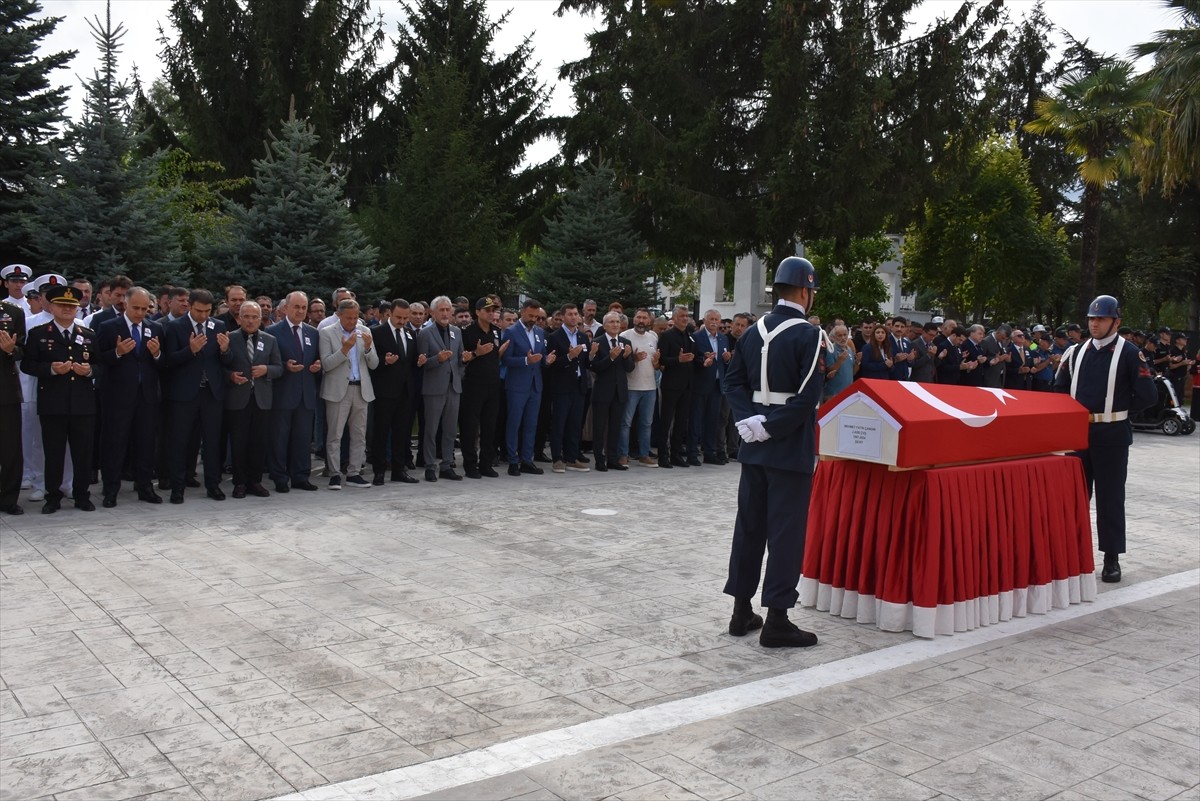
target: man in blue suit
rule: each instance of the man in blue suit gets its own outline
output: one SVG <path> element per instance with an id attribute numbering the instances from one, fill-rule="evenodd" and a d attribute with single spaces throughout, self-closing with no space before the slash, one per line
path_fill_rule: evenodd
<path id="1" fill-rule="evenodd" d="M 689 432 L 689 464 L 696 466 L 701 465 L 700 454 L 702 448 L 705 464 L 726 464 L 728 460 L 723 453 L 718 453 L 718 438 L 721 421 L 722 386 L 728 363 L 732 356 L 726 334 L 720 333 L 721 315 L 715 309 L 704 313 L 703 325 L 693 336 L 699 356 L 694 362 L 696 371 L 693 378 L 692 405 L 692 420 Z"/>
<path id="2" fill-rule="evenodd" d="M 892 355 L 893 363 L 889 377 L 893 380 L 907 381 L 910 377 L 912 363 L 916 356 L 913 350 L 912 344 L 907 337 L 908 323 L 906 319 L 898 316 L 891 319 L 890 324 L 890 335 L 892 339 Z"/>
<path id="3" fill-rule="evenodd" d="M 144 287 L 133 287 L 127 293 L 124 313 L 101 324 L 97 333 L 98 358 L 103 367 L 96 383 L 102 413 L 100 439 L 100 464 L 103 482 L 103 507 L 115 508 L 127 455 L 131 455 L 138 500 L 159 505 L 163 499 L 152 489 L 159 430 L 160 393 L 159 366 L 162 357 L 163 327 L 148 319 L 151 295 Z"/>
<path id="4" fill-rule="evenodd" d="M 554 354 L 548 354 L 545 332 L 535 324 L 540 308 L 539 301 L 528 299 L 522 305 L 520 323 L 505 330 L 503 340 L 509 344 L 501 361 L 506 369 L 505 387 L 507 407 L 506 446 L 509 464 L 508 472 L 510 476 L 518 476 L 522 473 L 539 474 L 545 472 L 533 462 L 534 442 L 543 387 L 542 363 L 553 364 Z"/>
<path id="5" fill-rule="evenodd" d="M 268 472 L 277 492 L 286 493 L 292 488 L 314 492 L 319 488 L 311 482 L 311 455 L 310 446 L 318 401 L 318 384 L 321 371 L 317 330 L 306 322 L 309 301 L 305 293 L 296 291 L 285 297 L 286 318 L 265 329 L 276 339 L 284 369 L 282 375 L 274 381 L 268 453 Z"/>
<path id="6" fill-rule="evenodd" d="M 195 289 L 189 293 L 189 313 L 164 326 L 163 367 L 168 371 L 165 376 L 165 394 L 168 405 L 168 428 L 165 436 L 168 452 L 172 454 L 170 477 L 172 503 L 183 504 L 187 470 L 188 441 L 192 428 L 198 424 L 203 432 L 204 480 L 209 498 L 220 501 L 226 498 L 221 489 L 223 405 L 226 381 L 224 366 L 230 363 L 229 337 L 222 322 L 212 319 L 213 297 L 209 290 Z"/>
<path id="7" fill-rule="evenodd" d="M 742 335 L 730 363 L 724 389 L 743 442 L 738 457 L 741 467 L 737 513 L 725 593 L 736 598 L 729 633 L 737 637 L 761 627 L 760 644 L 766 647 L 805 647 L 817 644 L 816 636 L 799 628 L 787 618 L 787 610 L 795 606 L 804 547 L 809 500 L 816 461 L 816 410 L 823 393 L 825 340 L 822 330 L 807 321 L 816 288 L 815 270 L 808 260 L 792 256 L 779 263 L 773 285 L 778 304 Z M 751 601 L 758 587 L 764 550 L 768 551 L 761 603 L 769 609 L 766 624 L 753 610 Z"/>

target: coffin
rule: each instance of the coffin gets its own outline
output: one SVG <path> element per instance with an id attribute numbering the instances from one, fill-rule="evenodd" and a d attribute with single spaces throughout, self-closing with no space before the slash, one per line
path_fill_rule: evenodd
<path id="1" fill-rule="evenodd" d="M 1087 448 L 1089 417 L 1084 407 L 1066 394 L 931 384 L 903 381 L 860 379 L 822 405 L 817 419 L 820 427 L 819 452 L 822 457 L 852 459 L 905 469 L 1016 458 Z"/>

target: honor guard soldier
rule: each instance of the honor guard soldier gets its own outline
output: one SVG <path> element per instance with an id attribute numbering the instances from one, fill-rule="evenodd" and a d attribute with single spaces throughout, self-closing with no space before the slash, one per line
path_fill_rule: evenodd
<path id="1" fill-rule="evenodd" d="M 1132 442 L 1132 429 L 1128 414 L 1155 403 L 1157 395 L 1150 365 L 1135 345 L 1118 335 L 1121 315 L 1117 299 L 1102 294 L 1092 301 L 1087 312 L 1090 338 L 1071 347 L 1062 357 L 1062 366 L 1056 377 L 1056 388 L 1067 391 L 1089 411 L 1090 420 L 1087 449 L 1074 454 L 1082 460 L 1086 485 L 1090 498 L 1095 487 L 1098 544 L 1105 557 L 1101 577 L 1104 582 L 1119 582 L 1121 578 L 1119 555 L 1126 551 L 1125 493 L 1129 448 Z"/>
<path id="2" fill-rule="evenodd" d="M 814 266 L 804 258 L 788 257 L 780 262 L 773 282 L 778 305 L 741 336 L 727 373 L 724 391 L 743 441 L 738 457 L 741 467 L 737 513 L 725 593 L 736 598 L 729 633 L 738 637 L 761 627 L 760 644 L 766 647 L 802 647 L 816 645 L 816 635 L 802 630 L 788 619 L 787 610 L 795 606 L 805 540 L 807 513 L 816 458 L 816 409 L 821 398 L 825 373 L 822 363 L 831 346 L 823 331 L 807 321 L 817 284 Z M 767 561 L 761 604 L 769 609 L 766 624 L 751 606 L 758 586 L 765 548 Z"/>
<path id="3" fill-rule="evenodd" d="M 46 495 L 42 513 L 49 514 L 59 511 L 63 494 L 61 490 L 66 448 L 70 444 L 73 466 L 72 493 L 75 507 L 84 511 L 94 511 L 96 506 L 90 501 L 89 483 L 95 425 L 96 404 L 92 376 L 95 348 L 93 331 L 79 324 L 76 318 L 81 299 L 81 292 L 72 286 L 51 286 L 45 296 L 53 316 L 51 322 L 34 327 L 28 333 L 21 369 L 37 379 L 37 409 L 40 420 L 45 462 Z"/>

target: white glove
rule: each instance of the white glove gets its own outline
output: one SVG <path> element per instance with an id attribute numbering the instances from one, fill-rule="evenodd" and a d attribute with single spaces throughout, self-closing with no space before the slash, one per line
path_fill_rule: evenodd
<path id="1" fill-rule="evenodd" d="M 737 421 L 736 425 L 742 438 L 747 442 L 762 442 L 768 440 L 771 436 L 765 429 L 763 425 L 765 421 L 765 415 L 755 415 L 741 421 Z"/>

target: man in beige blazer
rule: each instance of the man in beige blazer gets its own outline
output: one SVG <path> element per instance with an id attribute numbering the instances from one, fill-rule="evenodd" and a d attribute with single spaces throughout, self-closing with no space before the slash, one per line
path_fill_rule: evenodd
<path id="1" fill-rule="evenodd" d="M 375 398 L 369 371 L 378 367 L 379 360 L 369 330 L 359 319 L 359 305 L 355 300 L 345 299 L 339 302 L 336 311 L 338 323 L 319 329 L 319 349 L 323 375 L 320 397 L 326 402 L 326 450 L 330 490 L 340 490 L 343 485 L 356 488 L 368 488 L 372 485 L 360 474 L 364 463 L 368 405 Z M 338 466 L 342 434 L 348 424 L 350 438 L 348 463 Z"/>

